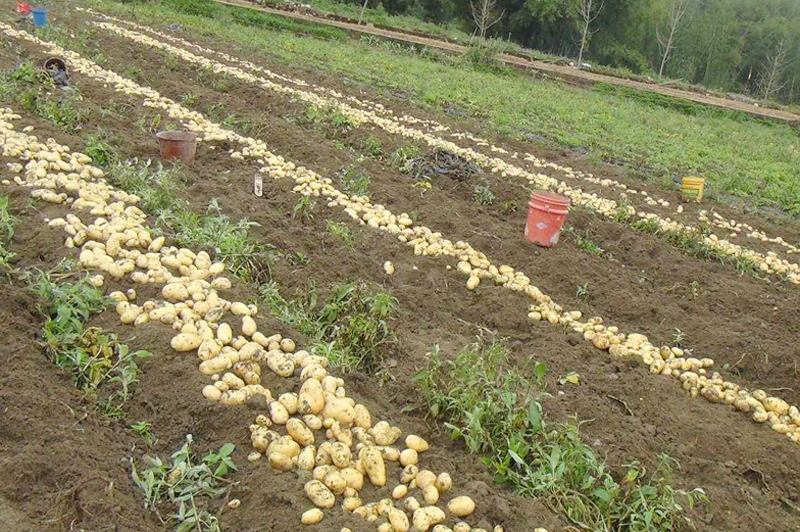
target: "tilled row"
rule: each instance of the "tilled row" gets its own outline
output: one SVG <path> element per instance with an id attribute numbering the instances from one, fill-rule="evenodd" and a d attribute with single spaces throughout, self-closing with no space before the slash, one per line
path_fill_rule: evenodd
<path id="1" fill-rule="evenodd" d="M 661 231 L 681 233 L 700 238 L 708 246 L 720 253 L 732 257 L 741 257 L 754 261 L 764 273 L 786 276 L 793 284 L 800 284 L 800 265 L 781 258 L 773 251 L 763 254 L 714 235 L 704 235 L 700 228 L 639 210 L 629 204 L 621 204 L 569 186 L 563 181 L 541 174 L 534 174 L 494 156 L 488 156 L 471 149 L 461 147 L 438 136 L 404 126 L 406 123 L 428 128 L 435 132 L 442 132 L 450 129 L 433 121 L 417 119 L 406 115 L 398 116 L 382 105 L 342 94 L 323 87 L 310 86 L 315 92 L 320 92 L 322 96 L 300 89 L 280 85 L 262 78 L 253 81 L 253 76 L 238 69 L 222 65 L 227 73 L 246 81 L 257 83 L 265 89 L 294 96 L 312 105 L 334 107 L 358 123 L 371 123 L 390 133 L 420 140 L 435 148 L 443 149 L 457 153 L 503 176 L 517 176 L 540 188 L 553 189 L 567 196 L 576 204 L 584 206 L 610 218 L 619 219 L 620 209 L 626 209 L 626 216 L 655 222 Z M 526 152 L 525 160 L 532 162 L 535 168 L 558 170 L 569 178 L 579 178 L 601 186 L 620 189 L 623 199 L 629 194 L 642 196 L 647 205 L 669 207 L 669 202 L 650 196 L 647 192 L 634 190 L 615 180 L 595 178 L 591 175 L 539 159 Z M 220 55 L 226 60 L 263 74 L 272 79 L 291 83 L 303 87 L 310 87 L 304 82 L 280 75 L 246 61 L 156 31 L 134 23 L 88 10 L 93 14 L 149 32 L 163 39 L 178 43 L 204 53 Z M 787 248 L 789 255 L 797 251 L 780 237 L 768 238 L 766 234 L 752 228 L 746 235 L 762 241 L 776 243 Z M 478 146 L 489 146 L 492 152 L 508 155 L 508 151 L 490 144 L 485 140 L 466 133 L 452 133 L 450 137 L 471 139 Z M 97 23 L 105 28 L 131 38 L 150 38 L 110 24 Z M 161 43 L 160 48 L 179 55 L 186 51 Z M 677 212 L 681 214 L 684 208 L 677 206 Z M 733 238 L 740 232 L 733 232 L 729 238 Z M 511 159 L 516 159 L 518 154 L 514 152 Z"/>

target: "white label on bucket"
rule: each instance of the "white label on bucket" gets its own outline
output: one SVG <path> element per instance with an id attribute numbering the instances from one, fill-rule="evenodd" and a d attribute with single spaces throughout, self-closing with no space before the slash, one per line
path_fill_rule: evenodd
<path id="1" fill-rule="evenodd" d="M 549 227 L 549 224 L 547 224 L 543 222 L 538 222 L 536 225 L 537 229 L 542 230 L 543 230 Z"/>
<path id="2" fill-rule="evenodd" d="M 258 197 L 262 197 L 263 191 L 263 179 L 261 174 L 256 174 L 254 178 L 254 194 Z"/>
<path id="3" fill-rule="evenodd" d="M 551 237 L 550 242 L 550 243 L 554 245 L 554 244 L 558 243 L 559 238 L 560 234 L 560 230 L 557 232 Z"/>

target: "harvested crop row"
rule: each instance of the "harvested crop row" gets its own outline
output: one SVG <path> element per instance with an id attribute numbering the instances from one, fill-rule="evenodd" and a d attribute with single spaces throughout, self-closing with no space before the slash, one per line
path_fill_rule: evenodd
<path id="1" fill-rule="evenodd" d="M 260 170 L 277 179 L 291 177 L 298 184 L 293 190 L 297 193 L 332 198 L 328 205 L 342 207 L 353 218 L 371 227 L 396 234 L 401 241 L 413 246 L 416 255 L 453 256 L 459 258 L 458 271 L 468 276 L 467 287 L 474 290 L 484 278 L 517 292 L 523 292 L 534 301 L 527 316 L 533 321 L 543 321 L 570 326 L 598 349 L 607 350 L 614 357 L 637 356 L 649 365 L 652 373 L 680 378 L 682 387 L 694 396 L 702 395 L 711 402 L 725 402 L 744 412 L 753 412 L 753 419 L 758 422 L 769 422 L 773 430 L 786 435 L 796 442 L 800 442 L 800 411 L 777 398 L 769 397 L 762 391 L 750 392 L 737 384 L 723 380 L 716 372 L 708 379 L 706 370 L 713 365 L 713 360 L 688 357 L 679 348 L 655 347 L 642 335 L 620 333 L 616 327 L 605 327 L 602 318 L 595 318 L 583 323 L 579 311 L 566 312 L 547 295 L 533 285 L 525 275 L 509 266 L 494 266 L 485 256 L 464 242 L 451 242 L 425 226 L 414 226 L 406 215 L 396 216 L 380 205 L 373 205 L 367 197 L 349 196 L 331 186 L 331 181 L 304 167 L 299 167 L 267 151 L 264 142 L 236 134 L 209 121 L 199 113 L 191 111 L 149 89 L 144 88 L 50 43 L 46 43 L 27 34 L 5 27 L 6 33 L 39 43 L 69 60 L 73 69 L 115 86 L 116 90 L 129 94 L 139 94 L 145 97 L 145 105 L 165 109 L 172 117 L 179 118 L 190 129 L 202 134 L 205 140 L 227 139 L 245 146 L 241 152 L 233 152 L 231 156 L 254 158 L 267 165 Z"/>
<path id="2" fill-rule="evenodd" d="M 221 69 L 233 76 L 252 83 L 256 83 L 268 90 L 291 95 L 315 106 L 335 107 L 358 123 L 371 123 L 390 133 L 425 141 L 429 146 L 459 154 L 503 176 L 520 176 L 535 186 L 546 189 L 553 189 L 569 197 L 574 203 L 584 206 L 609 218 L 618 218 L 620 208 L 627 208 L 627 217 L 637 217 L 645 221 L 656 223 L 662 232 L 682 234 L 700 238 L 704 244 L 724 255 L 731 257 L 741 257 L 752 261 L 765 273 L 785 276 L 794 284 L 800 284 L 800 265 L 782 259 L 774 252 L 763 254 L 712 235 L 703 235 L 697 227 L 685 225 L 670 218 L 662 218 L 656 214 L 637 210 L 631 205 L 621 206 L 613 200 L 605 199 L 569 186 L 564 182 L 542 174 L 534 174 L 510 164 L 496 157 L 490 157 L 438 137 L 402 125 L 402 118 L 395 117 L 382 106 L 367 106 L 367 110 L 358 109 L 337 100 L 338 92 L 332 99 L 301 90 L 283 86 L 262 78 L 258 78 L 239 69 L 198 56 L 146 36 L 107 23 L 95 23 L 100 26 L 128 38 L 140 40 L 198 64 L 213 65 L 215 72 Z M 647 193 L 630 189 L 625 185 L 612 180 L 601 180 L 569 168 L 542 161 L 527 153 L 526 160 L 533 162 L 535 167 L 558 169 L 571 178 L 582 178 L 605 187 L 617 187 L 631 194 L 641 194 L 649 205 L 670 206 L 665 200 L 651 198 Z M 270 71 L 233 58 L 225 53 L 225 58 L 273 77 Z M 508 154 L 503 148 L 491 146 L 492 152 Z M 161 37 L 184 42 L 152 30 L 147 30 Z M 208 53 L 216 53 L 196 45 L 191 46 Z M 112 20 L 126 22 L 106 15 L 99 15 Z M 482 140 L 462 133 L 467 138 Z M 127 23 L 135 27 L 142 27 L 134 23 Z M 478 145 L 488 144 L 484 141 Z"/>
<path id="3" fill-rule="evenodd" d="M 468 518 L 476 509 L 472 498 L 463 495 L 449 498 L 446 512 L 437 506 L 454 484 L 448 473 L 435 474 L 418 466 L 429 444 L 414 434 L 405 437 L 405 450 L 395 446 L 403 432 L 384 421 L 373 424 L 370 411 L 347 396 L 343 380 L 327 374 L 327 359 L 296 349 L 295 341 L 276 335 L 266 336 L 257 330 L 257 306 L 224 300 L 218 292 L 231 288 L 223 263 L 213 263 L 208 253 L 166 246 L 164 237 L 152 238 L 145 215 L 136 205 L 141 199 L 109 185 L 87 155 L 74 152 L 50 139 L 44 143 L 34 136 L 14 131 L 12 121 L 21 118 L 9 109 L 0 110 L 0 144 L 4 157 L 14 157 L 27 164 L 9 163 L 10 169 L 18 173 L 13 182 L 30 189 L 31 195 L 49 203 L 68 205 L 71 211 L 65 217 L 46 220 L 51 228 L 64 229 L 66 248 L 81 247 L 79 264 L 122 280 L 129 274 L 133 283 L 162 285 L 162 300 L 148 300 L 137 306 L 135 289 L 110 293 L 122 323 L 143 326 L 152 322 L 170 326 L 176 333 L 170 345 L 177 352 L 197 352 L 200 371 L 214 380 L 201 391 L 208 400 L 239 406 L 254 396 L 264 396 L 268 414 L 258 415 L 250 431 L 254 450 L 248 460 L 257 461 L 264 452 L 273 467 L 283 472 L 299 468 L 313 472 L 314 479 L 305 484 L 306 495 L 318 508 L 303 512 L 300 521 L 309 525 L 322 521 L 323 509 L 332 509 L 338 494 L 344 498 L 342 508 L 376 524 L 380 532 L 408 532 L 411 522 L 419 531 L 481 531 L 460 520 L 452 529 L 444 525 L 448 513 L 456 519 Z M 263 366 L 283 378 L 299 377 L 299 391 L 275 397 L 260 383 Z M 367 477 L 372 485 L 382 487 L 392 480 L 392 472 L 402 466 L 392 498 L 363 504 L 359 494 Z M 235 336 L 230 317 L 241 321 L 241 335 Z M 91 282 L 97 287 L 104 285 L 104 275 L 95 275 Z M 317 448 L 315 432 L 325 429 L 325 436 Z M 76 213 L 85 212 L 95 220 L 85 223 Z M 419 490 L 422 503 L 409 494 Z M 276 433 L 284 426 L 286 435 Z"/>

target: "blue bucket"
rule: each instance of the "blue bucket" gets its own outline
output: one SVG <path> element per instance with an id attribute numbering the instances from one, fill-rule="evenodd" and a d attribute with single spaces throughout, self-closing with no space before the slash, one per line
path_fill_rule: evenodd
<path id="1" fill-rule="evenodd" d="M 47 25 L 47 8 L 41 7 L 36 7 L 32 9 L 34 25 L 36 27 L 43 27 Z"/>

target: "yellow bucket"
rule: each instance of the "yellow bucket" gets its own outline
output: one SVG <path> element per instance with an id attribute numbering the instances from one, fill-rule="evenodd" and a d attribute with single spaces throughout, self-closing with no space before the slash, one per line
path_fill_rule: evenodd
<path id="1" fill-rule="evenodd" d="M 695 199 L 699 204 L 702 200 L 704 194 L 705 178 L 693 177 L 687 177 L 682 178 L 682 192 L 684 196 Z"/>

